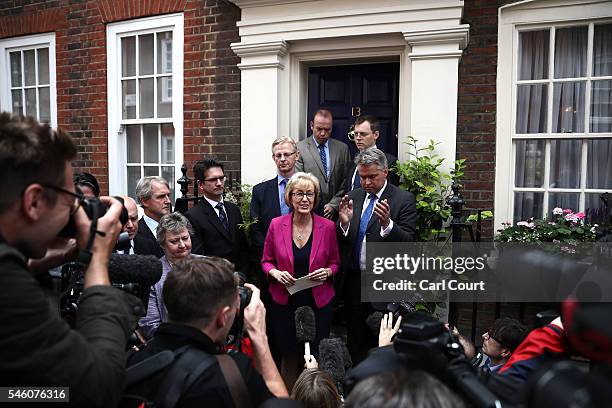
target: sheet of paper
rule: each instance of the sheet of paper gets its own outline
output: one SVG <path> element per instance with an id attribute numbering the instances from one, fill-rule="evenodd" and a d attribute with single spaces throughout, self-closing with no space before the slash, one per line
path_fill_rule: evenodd
<path id="1" fill-rule="evenodd" d="M 303 276 L 305 277 L 300 278 L 295 281 L 294 285 L 290 286 L 287 287 L 288 292 L 292 295 L 302 290 L 317 286 L 323 284 L 323 281 L 314 281 L 309 279 L 308 276 Z"/>

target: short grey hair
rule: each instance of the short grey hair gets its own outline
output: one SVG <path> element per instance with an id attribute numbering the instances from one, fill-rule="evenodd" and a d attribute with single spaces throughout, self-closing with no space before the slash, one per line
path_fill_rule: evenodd
<path id="1" fill-rule="evenodd" d="M 355 158 L 354 163 L 358 166 L 362 165 L 366 166 L 376 164 L 379 170 L 383 170 L 388 169 L 388 162 L 384 152 L 377 148 L 372 147 L 358 153 Z"/>
<path id="2" fill-rule="evenodd" d="M 167 232 L 178 233 L 182 232 L 184 228 L 189 232 L 190 236 L 193 236 L 193 229 L 191 224 L 187 218 L 179 212 L 174 212 L 165 215 L 161 218 L 157 227 L 156 231 L 157 239 L 157 243 L 161 246 L 165 241 Z"/>
<path id="3" fill-rule="evenodd" d="M 297 152 L 297 145 L 294 139 L 291 138 L 286 136 L 282 136 L 277 138 L 273 141 L 271 149 L 273 153 L 274 152 L 274 148 L 279 145 L 287 143 L 292 145 L 294 152 Z"/>
<path id="4" fill-rule="evenodd" d="M 155 182 L 165 185 L 168 189 L 170 189 L 168 181 L 162 177 L 158 176 L 148 176 L 140 179 L 136 187 L 135 194 L 140 204 L 144 200 L 150 199 L 152 195 L 152 183 Z"/>
<path id="5" fill-rule="evenodd" d="M 291 196 L 293 192 L 296 188 L 301 187 L 308 184 L 312 184 L 315 194 L 313 202 L 313 210 L 317 207 L 320 197 L 320 185 L 319 181 L 316 176 L 310 173 L 301 172 L 297 172 L 290 178 L 286 186 L 284 196 L 286 204 L 291 208 L 294 208 L 291 200 Z"/>

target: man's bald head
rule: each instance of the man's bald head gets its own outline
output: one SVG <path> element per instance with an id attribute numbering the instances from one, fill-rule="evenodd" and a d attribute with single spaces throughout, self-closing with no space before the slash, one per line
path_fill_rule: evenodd
<path id="1" fill-rule="evenodd" d="M 121 196 L 124 200 L 124 205 L 127 210 L 128 214 L 128 220 L 124 227 L 124 231 L 127 232 L 130 239 L 133 240 L 136 235 L 138 231 L 138 209 L 135 200 L 128 196 Z"/>

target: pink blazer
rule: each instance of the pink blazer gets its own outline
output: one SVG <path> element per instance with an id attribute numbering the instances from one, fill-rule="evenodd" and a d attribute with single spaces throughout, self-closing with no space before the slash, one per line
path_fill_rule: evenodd
<path id="1" fill-rule="evenodd" d="M 292 213 L 272 219 L 265 241 L 262 262 L 262 268 L 266 275 L 273 269 L 294 273 L 293 258 Z M 340 263 L 335 224 L 329 220 L 313 214 L 313 238 L 309 264 L 309 271 L 311 272 L 323 267 L 330 268 L 333 276 L 338 272 Z M 318 308 L 323 307 L 329 303 L 335 294 L 331 277 L 321 285 L 312 288 L 314 300 Z M 285 286 L 272 278 L 269 281 L 269 290 L 275 302 L 282 305 L 288 304 L 289 294 Z"/>

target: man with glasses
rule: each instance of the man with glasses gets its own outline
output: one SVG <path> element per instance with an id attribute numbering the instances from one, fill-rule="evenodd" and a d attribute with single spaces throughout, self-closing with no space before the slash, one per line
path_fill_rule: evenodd
<path id="1" fill-rule="evenodd" d="M 377 118 L 371 115 L 365 115 L 357 118 L 354 125 L 354 141 L 359 152 L 361 152 L 369 148 L 373 147 L 377 148 L 376 142 L 379 137 L 379 123 Z M 356 163 L 351 163 L 346 178 L 346 191 L 351 191 L 357 188 L 361 187 L 359 174 Z M 384 152 L 387 159 L 389 171 L 387 177 L 388 182 L 399 187 L 399 176 L 392 170 L 397 162 L 397 158 L 390 153 Z"/>
<path id="2" fill-rule="evenodd" d="M 331 138 L 333 123 L 332 113 L 325 109 L 321 109 L 316 112 L 310 125 L 312 132 L 311 136 L 301 141 L 297 145 L 300 155 L 296 164 L 296 170 L 300 172 L 312 173 L 319 181 L 321 189 L 321 196 L 320 201 L 323 209 L 316 209 L 317 213 L 320 213 L 327 218 L 335 218 L 340 200 L 346 192 L 345 187 L 346 172 L 350 164 L 350 153 L 347 145 L 341 141 Z"/>
<path id="3" fill-rule="evenodd" d="M 224 200 L 225 180 L 223 165 L 213 159 L 199 160 L 194 166 L 194 174 L 198 187 L 199 193 L 203 196 L 198 203 L 185 214 L 193 226 L 194 232 L 192 239 L 192 253 L 201 255 L 222 257 L 234 263 L 237 271 L 244 271 L 248 264 L 248 248 L 245 233 L 238 225 L 244 223 L 239 208 L 233 203 Z"/>
<path id="4" fill-rule="evenodd" d="M 136 320 L 129 296 L 111 286 L 107 267 L 110 255 L 122 227 L 119 220 L 122 205 L 108 196 L 100 199 L 109 206 L 105 215 L 98 219 L 91 249 L 91 259 L 84 272 L 84 288 L 76 315 L 76 329 L 72 330 L 59 316 L 58 311 L 52 308 L 33 272 L 28 269 L 27 260 L 45 257 L 50 246 L 67 257 L 56 257 L 56 264 L 46 263 L 48 267 L 69 261 L 70 251 L 63 250 L 56 236 L 71 219 L 75 220 L 77 245 L 85 250 L 90 239 L 90 221 L 79 204 L 82 198 L 74 189 L 71 161 L 76 155 L 76 148 L 68 134 L 60 130 L 54 131 L 47 125 L 40 125 L 35 120 L 2 113 L 0 118 L 0 174 L 3 190 L 0 201 L 0 323 L 2 330 L 0 337 L 0 374 L 3 386 L 70 387 L 64 394 L 73 406 L 116 406 L 122 391 L 124 376 L 124 353 L 127 341 L 135 326 Z"/>

